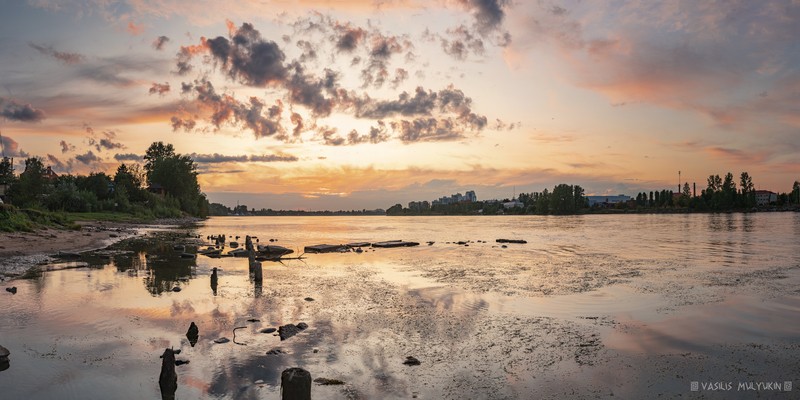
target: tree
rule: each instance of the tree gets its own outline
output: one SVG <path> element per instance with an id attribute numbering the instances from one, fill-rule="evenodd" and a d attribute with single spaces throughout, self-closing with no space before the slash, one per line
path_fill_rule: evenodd
<path id="1" fill-rule="evenodd" d="M 755 190 L 754 185 L 751 178 L 747 172 L 742 172 L 740 176 L 740 192 L 741 190 L 740 202 L 741 206 L 749 208 L 754 207 L 756 204 Z"/>
<path id="2" fill-rule="evenodd" d="M 707 181 L 708 185 L 708 187 L 707 188 L 713 192 L 717 192 L 717 191 L 721 190 L 722 184 L 722 180 L 719 175 L 710 175 Z"/>
<path id="3" fill-rule="evenodd" d="M 580 185 L 575 185 L 573 189 L 573 195 L 575 207 L 575 211 L 581 210 L 587 207 L 587 200 L 585 196 L 585 191 Z"/>
<path id="4" fill-rule="evenodd" d="M 795 204 L 800 204 L 800 181 L 795 181 L 793 185 L 793 189 L 789 200 Z"/>
<path id="5" fill-rule="evenodd" d="M 734 207 L 735 203 L 736 195 L 736 185 L 734 181 L 733 175 L 729 171 L 725 177 L 721 187 L 722 199 L 720 203 L 721 209 L 728 210 Z"/>
<path id="6" fill-rule="evenodd" d="M 25 162 L 25 168 L 24 172 L 20 174 L 19 179 L 13 184 L 9 190 L 9 196 L 14 204 L 20 207 L 28 207 L 40 205 L 40 202 L 44 194 L 46 182 L 44 176 L 45 169 L 41 159 L 37 158 L 28 158 Z"/>
<path id="7" fill-rule="evenodd" d="M 206 197 L 201 193 L 197 178 L 196 166 L 190 156 L 176 154 L 172 145 L 161 142 L 154 142 L 148 149 L 144 157 L 146 161 L 145 168 L 148 184 L 152 186 L 156 184 L 160 185 L 167 194 L 179 202 L 181 210 L 193 215 L 204 216 L 208 209 L 208 203 Z"/>
<path id="8" fill-rule="evenodd" d="M 691 196 L 691 189 L 687 181 L 683 186 L 683 188 L 682 195 L 688 198 L 692 197 Z"/>
<path id="9" fill-rule="evenodd" d="M 11 185 L 16 179 L 13 172 L 13 166 L 10 158 L 3 158 L 0 162 L 0 185 L 5 184 Z"/>

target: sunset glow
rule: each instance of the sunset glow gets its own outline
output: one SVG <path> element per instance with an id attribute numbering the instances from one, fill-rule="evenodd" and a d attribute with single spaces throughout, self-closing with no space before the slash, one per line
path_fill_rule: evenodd
<path id="1" fill-rule="evenodd" d="M 607 2 L 475 0 L 301 1 L 248 1 L 234 2 L 135 0 L 31 0 L 4 3 L 0 17 L 0 127 L 5 155 L 14 158 L 19 173 L 26 157 L 37 156 L 59 173 L 111 172 L 121 163 L 138 162 L 152 141 L 165 141 L 197 161 L 201 188 L 212 202 L 278 209 L 342 209 L 387 208 L 394 204 L 474 190 L 480 199 L 511 197 L 513 193 L 540 191 L 559 183 L 580 184 L 588 194 L 613 194 L 677 188 L 679 169 L 683 180 L 704 188 L 707 175 L 748 171 L 757 188 L 786 193 L 800 176 L 800 54 L 800 4 L 796 1 L 611 1 Z"/>

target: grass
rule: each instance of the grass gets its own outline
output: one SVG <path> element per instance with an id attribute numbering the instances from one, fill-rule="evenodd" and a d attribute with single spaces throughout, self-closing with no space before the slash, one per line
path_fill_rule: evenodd
<path id="1" fill-rule="evenodd" d="M 53 227 L 63 229 L 81 230 L 78 221 L 92 221 L 125 222 L 131 223 L 138 222 L 145 222 L 153 219 L 153 215 L 137 215 L 125 213 L 105 212 L 72 213 L 62 212 L 43 211 L 36 209 L 19 209 L 10 205 L 5 204 L 0 206 L 0 231 L 9 232 L 31 232 L 44 227 Z"/>

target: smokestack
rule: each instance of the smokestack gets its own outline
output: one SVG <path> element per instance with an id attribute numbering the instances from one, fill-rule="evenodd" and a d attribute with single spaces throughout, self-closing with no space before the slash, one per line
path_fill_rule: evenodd
<path id="1" fill-rule="evenodd" d="M 693 182 L 693 197 L 696 197 L 696 182 Z"/>

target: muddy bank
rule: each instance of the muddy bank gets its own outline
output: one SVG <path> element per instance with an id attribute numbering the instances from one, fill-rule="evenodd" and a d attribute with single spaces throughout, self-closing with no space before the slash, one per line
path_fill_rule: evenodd
<path id="1" fill-rule="evenodd" d="M 145 223 L 127 223 L 100 221 L 78 221 L 79 230 L 45 228 L 32 232 L 0 233 L 0 278 L 7 280 L 23 275 L 32 267 L 54 261 L 52 255 L 62 252 L 78 253 L 91 250 L 102 249 L 116 242 L 139 235 L 145 232 L 162 229 L 172 229 L 178 227 L 192 225 L 200 220 L 193 218 L 183 219 L 163 219 Z"/>

